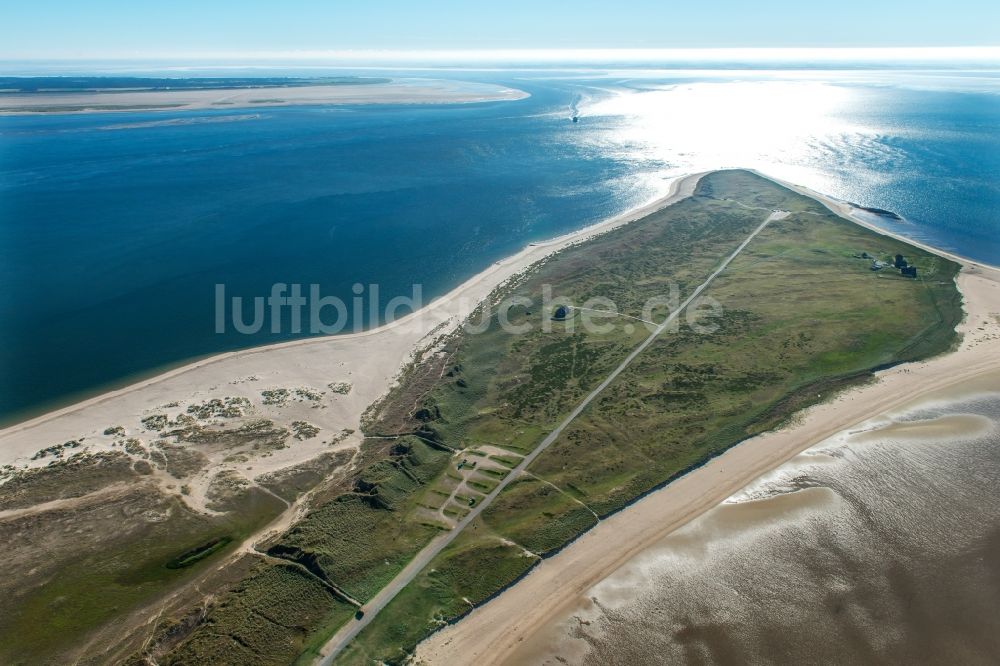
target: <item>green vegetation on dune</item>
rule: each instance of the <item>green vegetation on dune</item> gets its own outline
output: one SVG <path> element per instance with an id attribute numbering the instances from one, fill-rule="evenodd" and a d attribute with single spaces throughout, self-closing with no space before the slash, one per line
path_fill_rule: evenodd
<path id="1" fill-rule="evenodd" d="M 99 490 L 111 484 L 129 481 L 140 476 L 133 468 L 132 462 L 128 456 L 117 452 L 105 452 L 97 455 L 74 455 L 68 458 L 54 460 L 44 467 L 25 470 L 0 485 L 0 510 L 22 509 L 41 503 L 79 497 Z"/>
<path id="2" fill-rule="evenodd" d="M 615 511 L 645 492 L 749 436 L 774 427 L 797 409 L 818 401 L 830 392 L 867 378 L 872 368 L 945 350 L 953 341 L 953 329 L 960 319 L 960 302 L 952 280 L 958 266 L 834 217 L 809 212 L 772 223 L 706 292 L 726 309 L 714 332 L 703 335 L 686 329 L 659 339 L 641 355 L 535 464 L 534 470 L 560 487 L 572 488 L 584 502 L 603 515 Z M 920 282 L 888 272 L 874 273 L 852 253 L 873 246 L 886 255 L 905 252 L 920 269 Z"/>
<path id="3" fill-rule="evenodd" d="M 390 441 L 373 439 L 365 447 L 366 464 L 362 464 L 347 491 L 338 493 L 323 502 L 269 546 L 269 556 L 289 560 L 289 566 L 273 566 L 262 575 L 225 593 L 205 619 L 190 629 L 171 653 L 167 663 L 214 663 L 217 658 L 226 663 L 288 664 L 300 653 L 310 654 L 319 648 L 330 633 L 354 615 L 355 609 L 337 591 L 364 602 L 388 582 L 440 528 L 420 518 L 420 500 L 429 483 L 441 475 L 452 455 L 412 435 Z M 284 584 L 289 580 L 308 592 L 300 609 L 294 595 L 287 595 Z M 292 617 L 293 622 L 269 621 L 271 611 Z M 267 639 L 239 641 L 246 632 L 259 632 Z M 236 640 L 241 647 L 226 657 L 226 646 Z"/>
<path id="4" fill-rule="evenodd" d="M 279 544 L 268 549 L 271 555 L 299 562 L 326 580 L 340 587 L 353 597 L 362 601 L 369 598 L 391 579 L 433 534 L 434 530 L 422 524 L 406 521 L 404 514 L 376 507 L 364 498 L 351 495 L 338 498 L 315 511 L 289 532 Z"/>
<path id="5" fill-rule="evenodd" d="M 559 322 L 540 307 L 544 284 L 559 298 L 578 306 L 595 297 L 609 298 L 624 316 L 660 320 L 699 285 L 776 208 L 792 213 L 763 230 L 704 292 L 722 306 L 720 315 L 702 322 L 711 328 L 700 333 L 685 324 L 658 337 L 494 502 L 365 628 L 339 659 L 342 663 L 400 662 L 419 640 L 515 581 L 543 556 L 555 552 L 612 512 L 746 438 L 780 424 L 798 410 L 850 385 L 869 379 L 873 368 L 941 353 L 954 343 L 954 327 L 962 315 L 955 283 L 958 265 L 836 217 L 819 203 L 746 172 L 728 170 L 703 177 L 695 196 L 552 257 L 498 296 L 523 296 L 533 301 L 510 309 L 510 324 L 531 324 L 531 330 L 517 335 L 502 327 L 496 308 L 485 311 L 485 332 L 452 334 L 438 352 L 421 360 L 372 414 L 355 476 L 273 544 L 271 554 L 291 559 L 362 602 L 372 597 L 434 536 L 467 513 L 649 334 L 630 318 L 600 319 L 614 326 L 599 332 L 582 326 L 582 310 Z M 311 653 L 347 619 L 336 613 L 289 631 L 284 639 Z M 873 271 L 861 252 L 885 260 L 902 253 L 919 271 L 915 280 L 892 269 Z M 197 626 L 188 641 L 232 633 L 222 616 L 211 626 Z M 248 592 L 236 589 L 222 603 L 253 604 Z M 649 298 L 672 295 L 677 296 L 643 312 Z M 276 663 L 267 652 L 259 652 L 255 663 Z"/>
<path id="6" fill-rule="evenodd" d="M 483 514 L 483 518 L 496 532 L 538 555 L 546 555 L 558 549 L 584 531 L 596 524 L 597 519 L 591 509 L 567 493 L 548 483 L 529 477 L 521 477 L 505 489 Z"/>
<path id="7" fill-rule="evenodd" d="M 9 589 L 17 598 L 0 613 L 0 664 L 33 664 L 60 661 L 62 652 L 79 645 L 92 632 L 174 589 L 180 583 L 203 572 L 217 558 L 233 549 L 238 542 L 278 514 L 285 506 L 275 498 L 258 491 L 247 496 L 239 513 L 211 518 L 191 511 L 178 498 L 165 496 L 138 483 L 128 491 L 72 509 L 50 511 L 0 523 L 0 537 L 8 546 L 0 589 Z"/>
<path id="8" fill-rule="evenodd" d="M 353 492 L 341 495 L 312 511 L 268 550 L 270 554 L 298 562 L 360 601 L 367 600 L 392 578 L 438 529 L 411 519 L 410 510 L 415 509 L 417 492 L 440 473 L 449 459 L 449 454 L 435 449 L 415 437 L 407 437 L 397 442 L 386 459 L 377 461 L 362 470 L 355 481 Z"/>
<path id="9" fill-rule="evenodd" d="M 356 641 L 338 658 L 338 662 L 346 664 L 399 663 L 406 658 L 409 647 L 416 644 L 420 639 L 448 622 L 464 615 L 519 578 L 538 562 L 538 557 L 491 533 L 478 521 L 464 534 L 432 561 L 430 565 L 380 613 L 378 624 Z"/>
<path id="10" fill-rule="evenodd" d="M 452 344 L 454 370 L 431 389 L 424 402 L 441 416 L 429 425 L 450 447 L 463 449 L 473 444 L 495 445 L 520 454 L 528 452 L 649 333 L 642 326 L 622 327 L 620 319 L 594 319 L 600 323 L 619 323 L 606 333 L 587 333 L 582 321 L 551 322 L 551 331 L 543 330 L 542 322 L 551 314 L 541 311 L 543 285 L 553 285 L 554 297 L 580 305 L 595 297 L 612 299 L 621 313 L 642 318 L 643 305 L 651 298 L 669 296 L 672 284 L 684 295 L 704 280 L 724 257 L 761 222 L 760 216 L 729 205 L 688 199 L 614 232 L 554 256 L 516 287 L 512 295 L 532 300 L 533 306 L 514 306 L 507 315 L 512 326 L 532 325 L 532 331 L 516 335 L 501 327 L 497 312 L 492 312 L 485 332 L 462 336 Z M 662 319 L 667 310 L 663 306 L 652 315 Z"/>
<path id="11" fill-rule="evenodd" d="M 200 630 L 159 663 L 166 665 L 209 664 L 289 664 L 308 648 L 316 627 L 330 623 L 339 624 L 350 619 L 355 609 L 340 600 L 312 576 L 291 565 L 262 565 L 208 612 Z"/>

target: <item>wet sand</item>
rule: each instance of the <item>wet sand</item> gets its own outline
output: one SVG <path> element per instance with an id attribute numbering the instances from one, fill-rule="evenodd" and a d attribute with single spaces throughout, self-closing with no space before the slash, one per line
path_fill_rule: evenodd
<path id="1" fill-rule="evenodd" d="M 1000 646 L 1000 496 L 993 491 L 1000 476 L 1000 375 L 993 375 L 987 384 L 943 392 L 854 432 L 846 431 L 801 454 L 643 552 L 586 592 L 570 609 L 507 655 L 511 664 L 758 663 L 993 663 Z"/>

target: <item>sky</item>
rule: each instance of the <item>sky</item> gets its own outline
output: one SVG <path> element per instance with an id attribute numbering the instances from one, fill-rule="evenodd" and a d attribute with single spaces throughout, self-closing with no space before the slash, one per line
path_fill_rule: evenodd
<path id="1" fill-rule="evenodd" d="M 706 2 L 667 2 L 663 0 L 579 0 L 559 3 L 540 0 L 295 0 L 175 0 L 155 3 L 132 0 L 1 0 L 0 5 L 0 59 L 25 59 L 244 56 L 256 53 L 293 55 L 302 51 L 466 49 L 544 49 L 740 47 L 1000 46 L 1000 3 L 993 0 L 841 0 L 835 4 L 802 0 L 717 0 Z"/>

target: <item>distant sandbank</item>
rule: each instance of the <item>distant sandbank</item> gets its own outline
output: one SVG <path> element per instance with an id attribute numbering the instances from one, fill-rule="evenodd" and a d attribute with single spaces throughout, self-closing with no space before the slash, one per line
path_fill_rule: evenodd
<path id="1" fill-rule="evenodd" d="M 418 104 L 445 104 L 519 100 L 529 96 L 527 92 L 494 84 L 432 79 L 398 79 L 385 82 L 327 85 L 270 86 L 266 87 L 157 90 L 16 92 L 0 94 L 0 115 L 31 115 L 49 113 L 89 113 L 125 111 L 179 111 L 212 109 L 219 110 L 301 105 Z"/>

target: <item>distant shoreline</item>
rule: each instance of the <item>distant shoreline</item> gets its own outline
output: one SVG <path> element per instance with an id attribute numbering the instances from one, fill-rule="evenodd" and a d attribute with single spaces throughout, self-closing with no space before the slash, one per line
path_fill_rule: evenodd
<path id="1" fill-rule="evenodd" d="M 432 79 L 390 79 L 362 80 L 313 85 L 297 82 L 283 85 L 223 87 L 180 87 L 176 89 L 150 89 L 48 90 L 36 92 L 0 92 L 0 116 L 21 116 L 129 112 L 254 109 L 293 106 L 384 104 L 460 104 L 497 101 L 514 101 L 530 97 L 527 92 L 494 84 Z"/>

